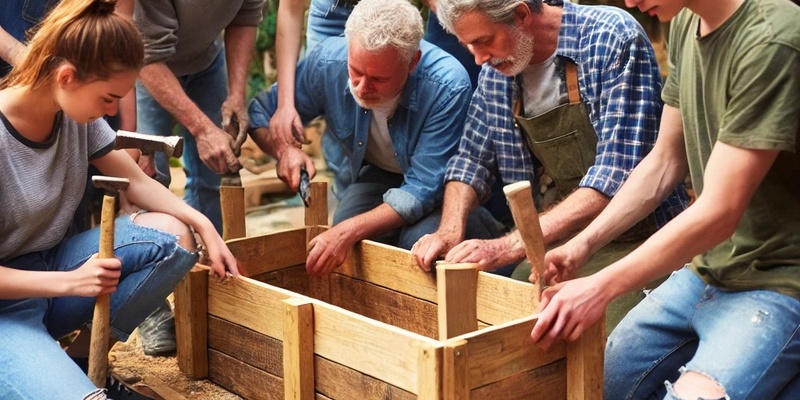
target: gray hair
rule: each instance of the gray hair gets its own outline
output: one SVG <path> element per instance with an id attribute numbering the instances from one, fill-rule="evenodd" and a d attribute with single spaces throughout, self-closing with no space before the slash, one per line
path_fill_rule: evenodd
<path id="1" fill-rule="evenodd" d="M 358 39 L 360 43 L 367 51 L 374 52 L 382 50 L 390 46 L 396 48 L 407 63 L 418 50 L 424 34 L 423 22 L 419 10 L 407 0 L 362 0 L 354 8 L 345 25 L 345 36 L 349 44 L 354 39 Z"/>
<path id="2" fill-rule="evenodd" d="M 441 25 L 450 33 L 454 33 L 454 24 L 465 14 L 474 11 L 479 11 L 485 14 L 491 22 L 509 25 L 513 23 L 514 19 L 514 11 L 520 3 L 524 3 L 535 13 L 541 13 L 542 9 L 542 0 L 438 0 L 436 7 L 436 15 Z"/>

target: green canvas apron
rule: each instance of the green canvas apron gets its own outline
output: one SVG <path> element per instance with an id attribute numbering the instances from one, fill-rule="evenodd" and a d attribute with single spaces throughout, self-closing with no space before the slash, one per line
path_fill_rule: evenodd
<path id="1" fill-rule="evenodd" d="M 569 103 L 561 105 L 539 116 L 527 118 L 521 115 L 521 99 L 515 102 L 514 110 L 516 125 L 525 137 L 532 154 L 541 162 L 545 173 L 553 179 L 559 200 L 566 197 L 577 188 L 581 180 L 591 166 L 595 163 L 597 140 L 597 136 L 586 109 L 580 100 L 577 71 L 577 65 L 568 59 L 565 67 Z M 645 240 L 654 230 L 647 221 L 636 225 L 619 238 L 600 249 L 579 272 L 579 276 L 588 276 L 628 254 Z M 637 293 L 622 296 L 614 300 L 607 309 L 607 332 L 611 331 L 631 308 L 637 304 L 641 296 Z M 512 278 L 527 281 L 531 268 L 527 260 L 515 269 Z M 565 242 L 565 240 L 550 247 L 555 247 Z"/>

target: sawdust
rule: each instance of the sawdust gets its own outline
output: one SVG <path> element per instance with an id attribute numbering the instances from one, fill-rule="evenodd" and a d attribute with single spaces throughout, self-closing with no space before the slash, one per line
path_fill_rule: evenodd
<path id="1" fill-rule="evenodd" d="M 118 342 L 109 353 L 109 364 L 112 378 L 122 382 L 128 387 L 142 394 L 152 396 L 153 391 L 158 389 L 158 384 L 148 385 L 149 380 L 166 385 L 170 389 L 187 398 L 196 399 L 235 400 L 241 400 L 242 398 L 227 391 L 207 380 L 197 380 L 189 378 L 179 370 L 176 357 L 153 357 L 145 355 L 142 349 L 137 330 L 127 342 Z"/>

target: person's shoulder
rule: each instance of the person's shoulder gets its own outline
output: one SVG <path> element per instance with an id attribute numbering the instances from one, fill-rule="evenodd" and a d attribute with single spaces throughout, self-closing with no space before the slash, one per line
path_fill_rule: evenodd
<path id="1" fill-rule="evenodd" d="M 741 36 L 750 38 L 754 41 L 764 43 L 773 43 L 787 46 L 800 51 L 800 30 L 796 27 L 800 19 L 800 6 L 790 1 L 782 0 L 751 0 L 743 5 L 747 13 L 746 20 L 741 29 L 749 34 Z"/>
<path id="2" fill-rule="evenodd" d="M 466 86 L 471 88 L 471 82 L 469 76 L 464 67 L 455 57 L 436 46 L 424 40 L 420 44 L 421 57 L 419 62 L 413 73 L 421 78 L 438 83 L 444 86 L 454 88 Z"/>
<path id="3" fill-rule="evenodd" d="M 322 60 L 347 60 L 347 41 L 345 37 L 341 36 L 333 36 L 335 37 L 330 37 L 319 43 L 308 51 L 307 57 Z"/>

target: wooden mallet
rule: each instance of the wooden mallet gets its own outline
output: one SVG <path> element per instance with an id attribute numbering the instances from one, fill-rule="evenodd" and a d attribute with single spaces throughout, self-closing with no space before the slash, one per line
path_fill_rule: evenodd
<path id="1" fill-rule="evenodd" d="M 543 235 L 539 221 L 539 217 L 533 200 L 531 188 L 529 181 L 522 181 L 504 186 L 503 190 L 507 198 L 514 222 L 517 229 L 519 231 L 525 247 L 526 254 L 531 265 L 532 271 L 538 278 L 536 283 L 534 283 L 537 301 L 540 301 L 544 285 L 542 281 L 544 276 L 544 261 L 545 249 L 543 239 Z"/>
<path id="2" fill-rule="evenodd" d="M 92 323 L 89 356 L 88 375 L 91 381 L 99 388 L 105 387 L 107 374 L 110 322 L 110 295 L 105 294 L 97 296 Z M 92 183 L 96 187 L 104 190 L 100 230 L 98 258 L 114 258 L 114 241 L 115 203 L 117 192 L 126 190 L 129 185 L 129 179 L 101 176 L 92 176 Z"/>

